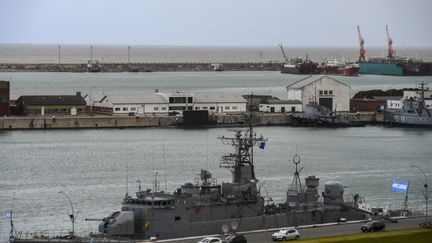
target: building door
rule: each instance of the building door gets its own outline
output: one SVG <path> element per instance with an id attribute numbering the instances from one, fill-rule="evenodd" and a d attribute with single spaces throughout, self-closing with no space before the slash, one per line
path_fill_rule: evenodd
<path id="1" fill-rule="evenodd" d="M 323 106 L 331 110 L 333 109 L 333 98 L 319 98 L 319 105 Z"/>
<path id="2" fill-rule="evenodd" d="M 283 107 L 285 106 L 281 107 L 281 113 L 285 113 L 285 107 Z"/>
<path id="3" fill-rule="evenodd" d="M 295 113 L 296 111 L 296 110 L 295 106 L 292 106 L 291 108 L 291 112 Z"/>
<path id="4" fill-rule="evenodd" d="M 270 113 L 274 113 L 275 111 L 275 107 L 270 107 Z"/>

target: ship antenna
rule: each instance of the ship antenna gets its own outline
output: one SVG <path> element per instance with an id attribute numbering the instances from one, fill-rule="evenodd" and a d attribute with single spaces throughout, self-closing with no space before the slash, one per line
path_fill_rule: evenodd
<path id="1" fill-rule="evenodd" d="M 129 197 L 128 196 L 128 165 L 126 165 L 126 191 L 125 198 Z"/>
<path id="2" fill-rule="evenodd" d="M 165 188 L 165 192 L 167 192 L 167 178 L 166 173 L 167 175 L 166 170 L 166 158 L 165 153 L 166 149 L 165 151 L 165 145 L 163 141 L 163 151 L 164 167 L 164 178 Z"/>
<path id="3" fill-rule="evenodd" d="M 251 165 L 253 168 L 254 160 L 254 151 L 253 147 L 254 143 L 253 138 L 253 123 L 252 119 L 253 101 L 253 93 L 252 91 L 250 98 L 249 115 L 249 129 L 250 147 L 252 148 L 251 151 Z M 255 178 L 255 176 L 253 173 L 252 178 Z M 252 172 L 254 171 L 253 169 Z"/>

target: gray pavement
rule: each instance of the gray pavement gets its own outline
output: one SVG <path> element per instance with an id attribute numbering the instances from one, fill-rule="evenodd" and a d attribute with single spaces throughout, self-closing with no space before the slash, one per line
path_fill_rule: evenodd
<path id="1" fill-rule="evenodd" d="M 360 222 L 356 221 L 358 222 L 352 223 L 328 224 L 324 226 L 312 227 L 312 226 L 305 228 L 300 226 L 298 229 L 302 239 L 321 237 L 341 235 L 360 233 L 361 225 L 366 222 Z M 412 218 L 400 219 L 398 223 L 394 223 L 386 222 L 386 230 L 394 230 L 406 228 L 410 228 L 419 227 L 420 223 L 424 222 L 425 218 L 423 217 Z M 269 230 L 269 231 L 249 233 L 243 233 L 247 239 L 249 243 L 261 243 L 272 242 L 271 237 L 272 234 L 278 230 Z M 169 240 L 157 241 L 160 242 L 168 242 L 191 243 L 195 243 L 205 237 L 193 237 L 195 238 Z"/>

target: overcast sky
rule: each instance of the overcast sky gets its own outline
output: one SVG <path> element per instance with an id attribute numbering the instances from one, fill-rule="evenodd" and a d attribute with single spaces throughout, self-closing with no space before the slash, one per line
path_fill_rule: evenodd
<path id="1" fill-rule="evenodd" d="M 0 0 L 0 43 L 91 44 L 148 45 L 272 46 L 282 43 L 286 46 L 358 46 L 358 38 L 356 27 L 359 24 L 367 46 L 386 46 L 385 24 L 389 25 L 392 38 L 395 46 L 407 47 L 412 46 L 432 47 L 432 0 L 426 0 L 288 0 L 114 0 Z"/>

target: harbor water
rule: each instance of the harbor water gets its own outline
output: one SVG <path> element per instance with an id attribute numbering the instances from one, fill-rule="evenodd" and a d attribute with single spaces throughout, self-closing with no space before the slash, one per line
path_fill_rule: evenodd
<path id="1" fill-rule="evenodd" d="M 0 208 L 2 212 L 12 210 L 16 229 L 23 232 L 62 231 L 70 230 L 71 226 L 67 213 L 71 209 L 67 199 L 57 192 L 62 191 L 70 197 L 78 214 L 76 229 L 81 234 L 97 230 L 97 222 L 85 221 L 84 218 L 102 218 L 121 207 L 121 201 L 126 192 L 134 193 L 141 182 L 142 188 L 152 188 L 154 170 L 159 172 L 160 189 L 172 192 L 180 185 L 198 178 L 201 168 L 209 170 L 219 183 L 230 180 L 230 171 L 219 167 L 221 155 L 232 150 L 231 146 L 224 145 L 215 138 L 233 134 L 225 128 L 196 129 L 150 128 L 141 129 L 52 130 L 48 131 L 0 131 L 0 168 Z M 255 132 L 269 138 L 264 150 L 257 149 L 255 155 L 256 175 L 262 188 L 261 194 L 277 203 L 284 202 L 286 189 L 292 183 L 294 166 L 292 162 L 293 154 L 301 155 L 301 178 L 314 174 L 321 179 L 320 192 L 326 181 L 334 180 L 341 181 L 345 187 L 345 199 L 350 200 L 357 193 L 365 197 L 370 205 L 396 208 L 401 207 L 405 195 L 390 190 L 393 179 L 410 181 L 409 207 L 416 210 L 424 209 L 422 193 L 424 178 L 421 172 L 409 166 L 414 165 L 421 168 L 430 175 L 432 131 L 423 129 L 375 127 L 369 127 L 334 129 L 282 127 L 258 127 Z M 3 218 L 0 222 L 0 234 L 4 240 L 9 230 L 9 221 Z"/>
<path id="2" fill-rule="evenodd" d="M 26 131 L 0 131 L 0 209 L 2 213 L 12 210 L 16 229 L 21 232 L 64 231 L 70 230 L 71 226 L 67 213 L 70 208 L 68 200 L 57 192 L 62 191 L 72 199 L 75 210 L 79 210 L 76 226 L 76 231 L 82 234 L 97 230 L 97 222 L 85 221 L 84 218 L 101 218 L 120 208 L 122 199 L 127 191 L 132 194 L 138 187 L 138 179 L 144 188 L 151 187 L 153 172 L 158 170 L 161 189 L 173 192 L 179 185 L 197 178 L 201 168 L 208 169 L 219 182 L 230 180 L 229 171 L 219 167 L 221 154 L 231 151 L 231 147 L 223 145 L 215 138 L 232 134 L 224 128 L 198 129 L 150 128 L 146 129 L 121 129 Z M 425 209 L 422 193 L 424 180 L 423 174 L 411 165 L 421 168 L 430 176 L 432 171 L 431 158 L 432 131 L 427 129 L 368 126 L 367 127 L 334 129 L 279 127 L 258 127 L 257 133 L 269 138 L 264 150 L 256 150 L 256 175 L 262 185 L 261 194 L 277 203 L 284 202 L 286 189 L 292 181 L 293 166 L 292 159 L 294 154 L 300 154 L 303 168 L 301 176 L 315 175 L 321 179 L 321 190 L 325 181 L 338 180 L 345 185 L 345 197 L 348 201 L 357 193 L 365 197 L 368 203 L 375 206 L 401 207 L 405 196 L 391 191 L 391 183 L 393 179 L 410 180 L 409 206 L 415 209 Z M 162 91 L 231 92 L 245 94 L 270 94 L 286 100 L 286 86 L 304 77 L 300 75 L 287 75 L 276 72 L 193 72 L 171 73 L 0 73 L 0 80 L 11 80 L 11 100 L 25 94 L 73 94 L 77 91 L 93 95 L 107 93 L 126 95 L 138 95 L 158 89 Z M 421 81 L 432 84 L 432 77 L 399 77 L 362 75 L 358 77 L 336 77 L 352 86 L 352 96 L 356 91 L 372 89 L 413 88 Z M 9 231 L 9 221 L 3 217 L 0 221 L 0 240 L 6 239 Z"/>

